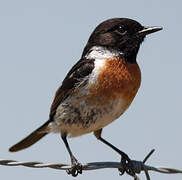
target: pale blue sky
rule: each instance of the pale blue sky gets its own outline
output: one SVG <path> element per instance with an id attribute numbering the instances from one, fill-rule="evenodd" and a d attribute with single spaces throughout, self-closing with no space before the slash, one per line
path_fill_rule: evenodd
<path id="1" fill-rule="evenodd" d="M 142 160 L 147 153 L 153 148 L 157 149 L 155 153 L 148 162 L 152 165 L 172 167 L 182 169 L 182 155 L 181 157 L 182 147 L 181 139 L 182 133 L 182 120 L 181 116 L 182 98 L 182 79 L 181 39 L 182 25 L 181 23 L 182 13 L 181 9 L 182 5 L 181 1 L 159 0 L 147 1 L 143 0 L 113 1 L 95 0 L 89 1 L 81 0 L 73 1 L 69 0 L 65 1 L 56 0 L 58 1 L 36 0 L 26 1 L 0 0 L 0 80 L 1 84 L 0 93 L 0 103 L 1 117 L 0 136 L 1 143 L 0 158 L 5 159 L 12 159 L 26 161 L 61 162 L 70 163 L 69 156 L 58 134 L 56 135 L 49 135 L 30 148 L 26 150 L 15 153 L 9 153 L 7 148 L 31 132 L 48 119 L 49 109 L 53 99 L 54 93 L 61 83 L 66 74 L 73 64 L 79 59 L 90 34 L 93 30 L 100 22 L 109 18 L 118 17 L 125 17 L 132 18 L 147 26 L 152 25 L 163 26 L 164 30 L 147 37 L 141 48 L 137 58 L 141 69 L 143 78 L 141 87 L 138 94 L 133 103 L 126 113 L 116 121 L 104 129 L 103 136 L 115 145 L 125 151 L 133 159 Z M 119 161 L 120 157 L 110 149 L 96 140 L 92 133 L 78 138 L 70 139 L 69 141 L 73 151 L 80 162 L 105 161 Z M 74 179 L 64 172 L 50 169 L 34 169 L 22 167 L 0 167 L 1 178 L 6 179 L 24 179 L 28 180 L 37 179 L 42 179 L 46 180 L 51 179 Z M 81 180 L 106 179 L 123 179 L 128 180 L 133 178 L 126 175 L 119 177 L 117 169 L 106 169 L 97 171 L 84 172 L 77 179 Z M 160 180 L 181 179 L 182 175 L 167 175 L 151 173 L 152 180 Z"/>

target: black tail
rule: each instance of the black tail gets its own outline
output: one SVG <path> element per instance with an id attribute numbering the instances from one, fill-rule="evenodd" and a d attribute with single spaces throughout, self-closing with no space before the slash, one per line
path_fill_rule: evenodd
<path id="1" fill-rule="evenodd" d="M 49 120 L 40 127 L 33 132 L 22 140 L 16 144 L 9 148 L 10 153 L 11 152 L 14 152 L 25 149 L 26 148 L 27 148 L 32 145 L 38 141 L 46 135 L 49 133 L 46 132 L 47 128 L 47 127 L 50 122 L 50 120 Z"/>

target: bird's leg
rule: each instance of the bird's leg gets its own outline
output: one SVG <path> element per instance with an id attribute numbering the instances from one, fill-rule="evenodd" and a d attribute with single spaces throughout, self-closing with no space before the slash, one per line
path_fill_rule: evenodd
<path id="1" fill-rule="evenodd" d="M 115 151 L 121 155 L 121 162 L 124 168 L 123 169 L 125 170 L 118 169 L 121 173 L 121 175 L 125 174 L 123 173 L 126 172 L 131 175 L 131 176 L 136 177 L 135 173 L 133 169 L 133 165 L 131 160 L 126 153 L 125 153 L 119 149 L 117 148 L 113 145 L 101 137 L 102 129 L 96 131 L 94 131 L 94 134 L 98 140 L 99 140 L 110 147 Z"/>
<path id="2" fill-rule="evenodd" d="M 74 156 L 71 150 L 67 141 L 67 137 L 66 134 L 61 134 L 61 138 L 63 139 L 64 143 L 69 154 L 71 159 L 72 167 L 68 170 L 67 171 L 68 174 L 70 174 L 75 177 L 79 174 L 77 173 L 82 174 L 82 166 Z"/>

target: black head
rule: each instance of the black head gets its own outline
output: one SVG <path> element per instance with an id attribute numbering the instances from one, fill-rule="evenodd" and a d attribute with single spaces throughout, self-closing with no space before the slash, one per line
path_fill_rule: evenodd
<path id="1" fill-rule="evenodd" d="M 143 41 L 146 35 L 160 30 L 163 28 L 159 27 L 145 27 L 141 25 L 141 24 L 134 20 L 125 18 L 114 18 L 105 21 L 98 25 L 91 35 L 86 46 L 82 55 L 83 56 L 94 46 L 101 46 L 109 48 L 121 52 L 126 60 L 130 62 L 135 62 L 136 58 L 140 45 Z"/>

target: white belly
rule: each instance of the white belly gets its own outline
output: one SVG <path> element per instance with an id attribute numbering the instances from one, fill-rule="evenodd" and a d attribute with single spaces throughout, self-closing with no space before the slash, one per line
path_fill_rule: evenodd
<path id="1" fill-rule="evenodd" d="M 78 136 L 95 131 L 102 128 L 106 126 L 112 122 L 116 119 L 122 114 L 124 113 L 128 106 L 126 102 L 120 98 L 117 98 L 111 102 L 111 101 L 107 104 L 100 106 L 97 105 L 97 103 L 89 105 L 86 99 L 88 98 L 83 98 L 78 102 L 79 97 L 75 98 L 75 97 L 69 99 L 58 107 L 54 122 L 50 124 L 49 128 L 51 132 L 59 133 L 62 132 L 66 132 L 70 137 L 74 137 Z M 97 101 L 100 101 L 99 97 Z"/>

